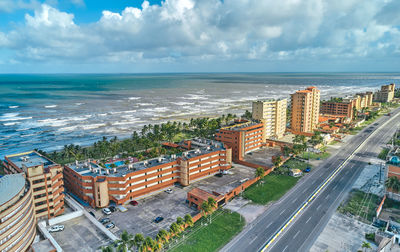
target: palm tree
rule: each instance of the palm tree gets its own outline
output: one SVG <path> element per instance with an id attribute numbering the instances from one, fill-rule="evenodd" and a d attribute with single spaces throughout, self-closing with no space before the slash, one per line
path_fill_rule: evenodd
<path id="1" fill-rule="evenodd" d="M 146 237 L 141 247 L 143 250 L 144 251 L 148 251 L 150 249 L 152 251 L 154 251 L 155 245 L 156 245 L 154 241 L 151 237 Z"/>
<path id="2" fill-rule="evenodd" d="M 258 167 L 255 172 L 255 176 L 260 178 L 259 181 L 260 181 L 264 178 L 265 174 L 265 172 L 264 168 L 260 167 Z"/>
<path id="3" fill-rule="evenodd" d="M 281 156 L 278 156 L 274 158 L 274 162 L 273 162 L 275 167 L 279 167 L 282 161 L 282 160 Z"/>
<path id="4" fill-rule="evenodd" d="M 203 216 L 206 217 L 206 216 L 211 210 L 210 206 L 207 201 L 204 201 L 201 206 L 201 209 L 203 213 Z"/>
<path id="5" fill-rule="evenodd" d="M 157 236 L 162 243 L 164 243 L 168 242 L 168 238 L 169 234 L 168 231 L 164 230 L 166 229 L 162 229 L 158 232 Z"/>
<path id="6" fill-rule="evenodd" d="M 184 229 L 184 225 L 185 223 L 182 217 L 178 217 L 176 222 L 179 227 L 183 230 Z"/>
<path id="7" fill-rule="evenodd" d="M 385 185 L 386 187 L 392 189 L 394 192 L 398 192 L 400 189 L 400 181 L 396 176 L 392 176 L 390 177 L 386 180 Z"/>
<path id="8" fill-rule="evenodd" d="M 116 241 L 116 244 L 119 244 L 117 248 L 117 250 L 118 252 L 123 251 L 128 251 L 134 244 L 133 235 L 130 234 L 125 230 L 121 233 L 120 238 L 120 239 Z"/>
<path id="9" fill-rule="evenodd" d="M 144 241 L 144 236 L 140 233 L 139 233 L 135 235 L 133 241 L 133 245 L 138 248 L 140 248 L 142 244 Z"/>
<path id="10" fill-rule="evenodd" d="M 175 222 L 171 224 L 170 227 L 170 233 L 175 235 L 178 234 L 179 234 L 180 229 L 177 223 L 176 224 Z"/>
<path id="11" fill-rule="evenodd" d="M 217 203 L 214 198 L 210 197 L 209 197 L 207 201 L 208 206 L 209 204 L 210 212 L 212 213 L 215 208 L 217 207 Z M 210 216 L 210 223 L 212 222 L 211 215 Z"/>
<path id="12" fill-rule="evenodd" d="M 371 249 L 371 247 L 370 243 L 366 242 L 363 242 L 362 247 L 364 250 L 365 252 L 367 249 Z"/>
<path id="13" fill-rule="evenodd" d="M 186 214 L 184 217 L 185 224 L 188 226 L 193 226 L 193 220 L 191 215 L 190 214 Z"/>
<path id="14" fill-rule="evenodd" d="M 110 245 L 106 247 L 101 247 L 102 252 L 114 252 L 114 250 L 112 246 Z"/>

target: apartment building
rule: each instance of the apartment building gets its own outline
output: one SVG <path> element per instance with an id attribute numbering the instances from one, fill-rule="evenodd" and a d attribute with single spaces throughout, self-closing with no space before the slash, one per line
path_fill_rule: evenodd
<path id="1" fill-rule="evenodd" d="M 352 121 L 354 112 L 353 111 L 353 107 L 354 103 L 352 101 L 344 102 L 327 101 L 323 101 L 321 104 L 320 111 L 321 114 L 325 115 L 344 116 L 351 119 Z"/>
<path id="2" fill-rule="evenodd" d="M 184 152 L 180 155 L 162 156 L 157 158 L 134 163 L 119 161 L 115 162 L 116 168 L 102 167 L 95 162 L 89 160 L 85 162 L 72 164 L 64 166 L 64 173 L 67 189 L 94 207 L 107 207 L 111 200 L 117 204 L 123 204 L 136 198 L 171 186 L 177 183 L 187 187 L 191 182 L 214 174 L 231 167 L 231 149 L 220 142 L 197 138 L 186 142 L 187 146 L 191 146 L 192 149 Z"/>
<path id="3" fill-rule="evenodd" d="M 264 124 L 260 122 L 256 122 L 243 120 L 241 121 L 236 121 L 235 124 L 230 126 L 219 129 L 215 135 L 215 139 L 224 143 L 230 148 L 232 149 L 232 159 L 236 162 L 243 159 L 244 155 L 249 152 L 253 151 L 260 148 L 265 142 L 265 137 L 264 128 Z"/>
<path id="4" fill-rule="evenodd" d="M 374 96 L 374 100 L 378 102 L 392 102 L 394 98 L 395 86 L 395 84 L 394 83 L 387 85 L 383 85 L 381 86 L 381 90 L 375 92 Z"/>
<path id="5" fill-rule="evenodd" d="M 6 175 L 0 179 L 0 251 L 28 251 L 36 235 L 36 221 L 33 203 L 32 189 L 30 183 L 25 179 L 24 174 L 16 174 Z"/>
<path id="6" fill-rule="evenodd" d="M 24 173 L 31 184 L 33 196 L 33 200 L 35 211 L 36 218 L 52 218 L 61 214 L 64 212 L 64 201 L 63 170 L 62 166 L 41 155 L 35 151 L 28 152 L 5 156 L 4 164 L 6 168 L 5 170 L 7 174 L 20 173 Z"/>
<path id="7" fill-rule="evenodd" d="M 287 101 L 287 99 L 281 99 L 279 100 L 274 100 L 256 101 L 252 103 L 252 119 L 258 120 L 262 122 L 264 126 L 263 142 L 265 142 L 267 138 L 282 138 L 286 130 Z"/>
<path id="8" fill-rule="evenodd" d="M 300 90 L 293 94 L 291 94 L 291 121 L 290 123 L 292 132 L 295 133 L 308 132 L 312 132 L 317 127 L 319 115 L 320 103 L 320 91 L 315 87 L 309 87 L 304 90 Z"/>

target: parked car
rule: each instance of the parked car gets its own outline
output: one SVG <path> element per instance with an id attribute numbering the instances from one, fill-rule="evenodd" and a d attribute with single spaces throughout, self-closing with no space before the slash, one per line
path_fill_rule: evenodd
<path id="1" fill-rule="evenodd" d="M 217 177 L 223 177 L 223 174 L 222 173 L 218 173 L 214 175 Z"/>
<path id="2" fill-rule="evenodd" d="M 63 231 L 64 229 L 64 225 L 55 225 L 51 227 L 50 227 L 48 231 L 51 232 L 56 232 Z"/>
<path id="3" fill-rule="evenodd" d="M 160 216 L 156 217 L 158 218 L 155 218 L 154 222 L 157 223 L 161 222 L 161 220 L 162 222 L 164 218 Z"/>
<path id="4" fill-rule="evenodd" d="M 112 222 L 108 224 L 105 226 L 108 230 L 109 229 L 116 227 L 114 226 L 116 225 Z"/>
<path id="5" fill-rule="evenodd" d="M 312 168 L 308 167 L 306 169 L 305 168 L 303 172 L 307 173 L 311 171 L 311 169 Z"/>
<path id="6" fill-rule="evenodd" d="M 164 191 L 169 194 L 173 193 L 173 190 L 169 188 L 166 190 Z"/>
<path id="7" fill-rule="evenodd" d="M 111 210 L 108 208 L 103 208 L 102 211 L 104 214 L 109 215 L 111 214 Z"/>
<path id="8" fill-rule="evenodd" d="M 114 206 L 110 206 L 109 208 L 111 212 L 114 212 L 118 209 Z"/>
<path id="9" fill-rule="evenodd" d="M 103 218 L 99 221 L 103 224 L 106 224 L 110 222 L 110 219 L 108 218 Z"/>
<path id="10" fill-rule="evenodd" d="M 93 212 L 89 211 L 89 215 L 90 214 L 94 217 L 96 218 L 95 214 Z"/>
<path id="11" fill-rule="evenodd" d="M 129 202 L 131 203 L 130 204 L 133 206 L 137 206 L 138 204 L 138 202 L 134 200 Z"/>

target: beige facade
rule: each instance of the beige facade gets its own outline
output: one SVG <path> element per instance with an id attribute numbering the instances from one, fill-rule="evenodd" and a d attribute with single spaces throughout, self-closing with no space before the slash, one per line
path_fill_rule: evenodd
<path id="1" fill-rule="evenodd" d="M 34 151 L 6 156 L 5 159 L 6 172 L 10 174 L 13 173 L 25 173 L 27 178 L 31 183 L 33 195 L 33 200 L 35 211 L 36 218 L 51 218 L 59 215 L 64 212 L 64 206 L 63 167 L 57 164 L 36 152 Z"/>
<path id="2" fill-rule="evenodd" d="M 374 96 L 374 100 L 378 102 L 392 102 L 394 98 L 395 86 L 395 85 L 393 82 L 392 84 L 386 85 L 381 86 L 381 90 L 375 92 Z"/>
<path id="3" fill-rule="evenodd" d="M 36 221 L 33 203 L 32 189 L 29 182 L 25 178 L 23 174 L 12 174 L 0 178 L 0 189 L 1 193 L 0 198 L 0 251 L 28 251 L 36 235 Z"/>
<path id="4" fill-rule="evenodd" d="M 267 138 L 281 138 L 286 130 L 286 123 L 287 103 L 287 99 L 282 99 L 280 100 L 276 100 L 256 101 L 252 103 L 252 119 L 259 120 L 264 124 L 263 141 L 265 143 Z"/>
<path id="5" fill-rule="evenodd" d="M 317 127 L 319 115 L 320 103 L 320 91 L 315 87 L 308 87 L 307 89 L 298 91 L 291 95 L 291 129 L 293 133 L 312 132 Z"/>

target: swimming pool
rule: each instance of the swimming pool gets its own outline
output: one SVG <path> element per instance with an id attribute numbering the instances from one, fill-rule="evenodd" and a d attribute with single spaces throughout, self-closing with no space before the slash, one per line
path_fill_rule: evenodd
<path id="1" fill-rule="evenodd" d="M 106 164 L 104 165 L 108 168 L 111 168 L 111 164 L 115 164 L 117 168 L 118 167 L 120 167 L 118 166 L 124 165 L 124 161 L 120 160 L 121 161 L 117 161 L 113 163 Z"/>

